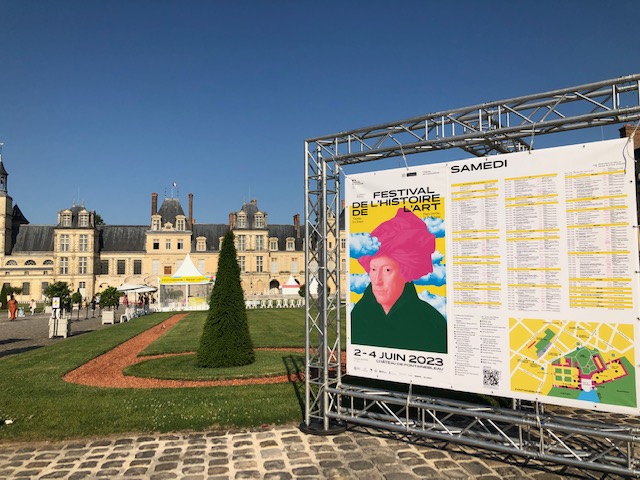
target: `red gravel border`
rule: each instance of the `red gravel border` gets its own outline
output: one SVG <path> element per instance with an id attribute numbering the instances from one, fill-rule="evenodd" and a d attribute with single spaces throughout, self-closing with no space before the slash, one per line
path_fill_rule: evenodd
<path id="1" fill-rule="evenodd" d="M 161 323 L 123 343 L 108 352 L 93 359 L 76 369 L 66 374 L 63 379 L 68 382 L 90 386 L 112 388 L 177 388 L 200 387 L 229 386 L 256 384 L 270 384 L 299 381 L 300 377 L 295 374 L 272 377 L 265 377 L 241 379 L 196 381 L 182 380 L 171 380 L 125 376 L 122 372 L 128 366 L 150 359 L 165 357 L 169 355 L 148 356 L 138 357 L 139 353 L 165 333 L 185 317 L 186 313 L 174 315 Z M 282 349 L 292 351 L 304 351 L 304 349 Z"/>

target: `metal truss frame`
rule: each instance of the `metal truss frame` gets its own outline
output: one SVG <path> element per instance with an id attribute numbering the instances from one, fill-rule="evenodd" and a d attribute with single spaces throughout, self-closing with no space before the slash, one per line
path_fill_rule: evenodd
<path id="1" fill-rule="evenodd" d="M 426 396 L 381 389 L 364 388 L 344 382 L 341 365 L 340 264 L 340 182 L 342 166 L 419 153 L 456 148 L 478 156 L 532 149 L 535 136 L 606 125 L 612 125 L 640 120 L 640 73 L 609 80 L 420 116 L 403 121 L 383 124 L 305 140 L 305 282 L 307 286 L 305 300 L 306 357 L 305 374 L 305 414 L 301 429 L 310 433 L 331 434 L 349 424 L 380 428 L 418 438 L 443 440 L 560 464 L 615 474 L 640 476 L 640 461 L 633 452 L 640 443 L 640 428 L 577 420 L 557 415 L 541 414 L 542 406 L 534 403 L 533 410 L 516 401 L 514 409 L 502 409 Z M 310 285 L 317 285 L 317 295 L 312 294 Z"/>

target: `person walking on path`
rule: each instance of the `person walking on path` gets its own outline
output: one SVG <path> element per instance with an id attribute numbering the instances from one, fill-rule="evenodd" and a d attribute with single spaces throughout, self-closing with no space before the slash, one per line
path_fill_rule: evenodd
<path id="1" fill-rule="evenodd" d="M 37 307 L 37 303 L 36 303 L 35 299 L 31 299 L 29 307 L 32 316 L 33 316 Z"/>
<path id="2" fill-rule="evenodd" d="M 9 313 L 10 317 L 10 321 L 12 321 L 16 319 L 17 309 L 17 302 L 12 294 L 8 304 Z"/>

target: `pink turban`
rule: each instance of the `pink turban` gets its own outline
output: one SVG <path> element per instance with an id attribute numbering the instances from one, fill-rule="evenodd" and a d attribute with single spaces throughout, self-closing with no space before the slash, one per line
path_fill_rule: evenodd
<path id="1" fill-rule="evenodd" d="M 413 213 L 400 208 L 392 219 L 382 223 L 371 232 L 371 237 L 377 237 L 381 244 L 379 250 L 372 256 L 362 256 L 357 260 L 368 273 L 370 269 L 370 262 L 374 257 L 387 256 L 399 263 L 401 273 L 407 282 L 415 280 L 433 271 L 431 256 L 435 249 L 435 236 L 428 231 L 426 224 Z"/>

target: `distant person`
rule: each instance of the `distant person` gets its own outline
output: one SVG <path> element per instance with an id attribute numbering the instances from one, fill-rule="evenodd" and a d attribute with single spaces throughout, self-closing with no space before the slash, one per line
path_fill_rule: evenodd
<path id="1" fill-rule="evenodd" d="M 34 315 L 37 307 L 37 303 L 36 303 L 35 299 L 31 299 L 29 306 L 30 311 L 32 316 Z"/>
<path id="2" fill-rule="evenodd" d="M 375 254 L 361 257 L 357 260 L 369 275 L 371 281 L 360 300 L 356 304 L 351 313 L 351 343 L 355 344 L 373 346 L 442 353 L 447 353 L 447 321 L 437 309 L 419 298 L 413 281 L 434 271 L 431 256 L 435 249 L 435 236 L 428 231 L 426 224 L 413 213 L 400 208 L 395 217 L 382 223 L 371 232 L 371 236 L 379 239 L 380 247 Z"/>
<path id="3" fill-rule="evenodd" d="M 17 308 L 18 304 L 13 295 L 12 294 L 8 303 L 9 316 L 10 320 L 11 321 L 15 320 L 17 315 Z"/>

